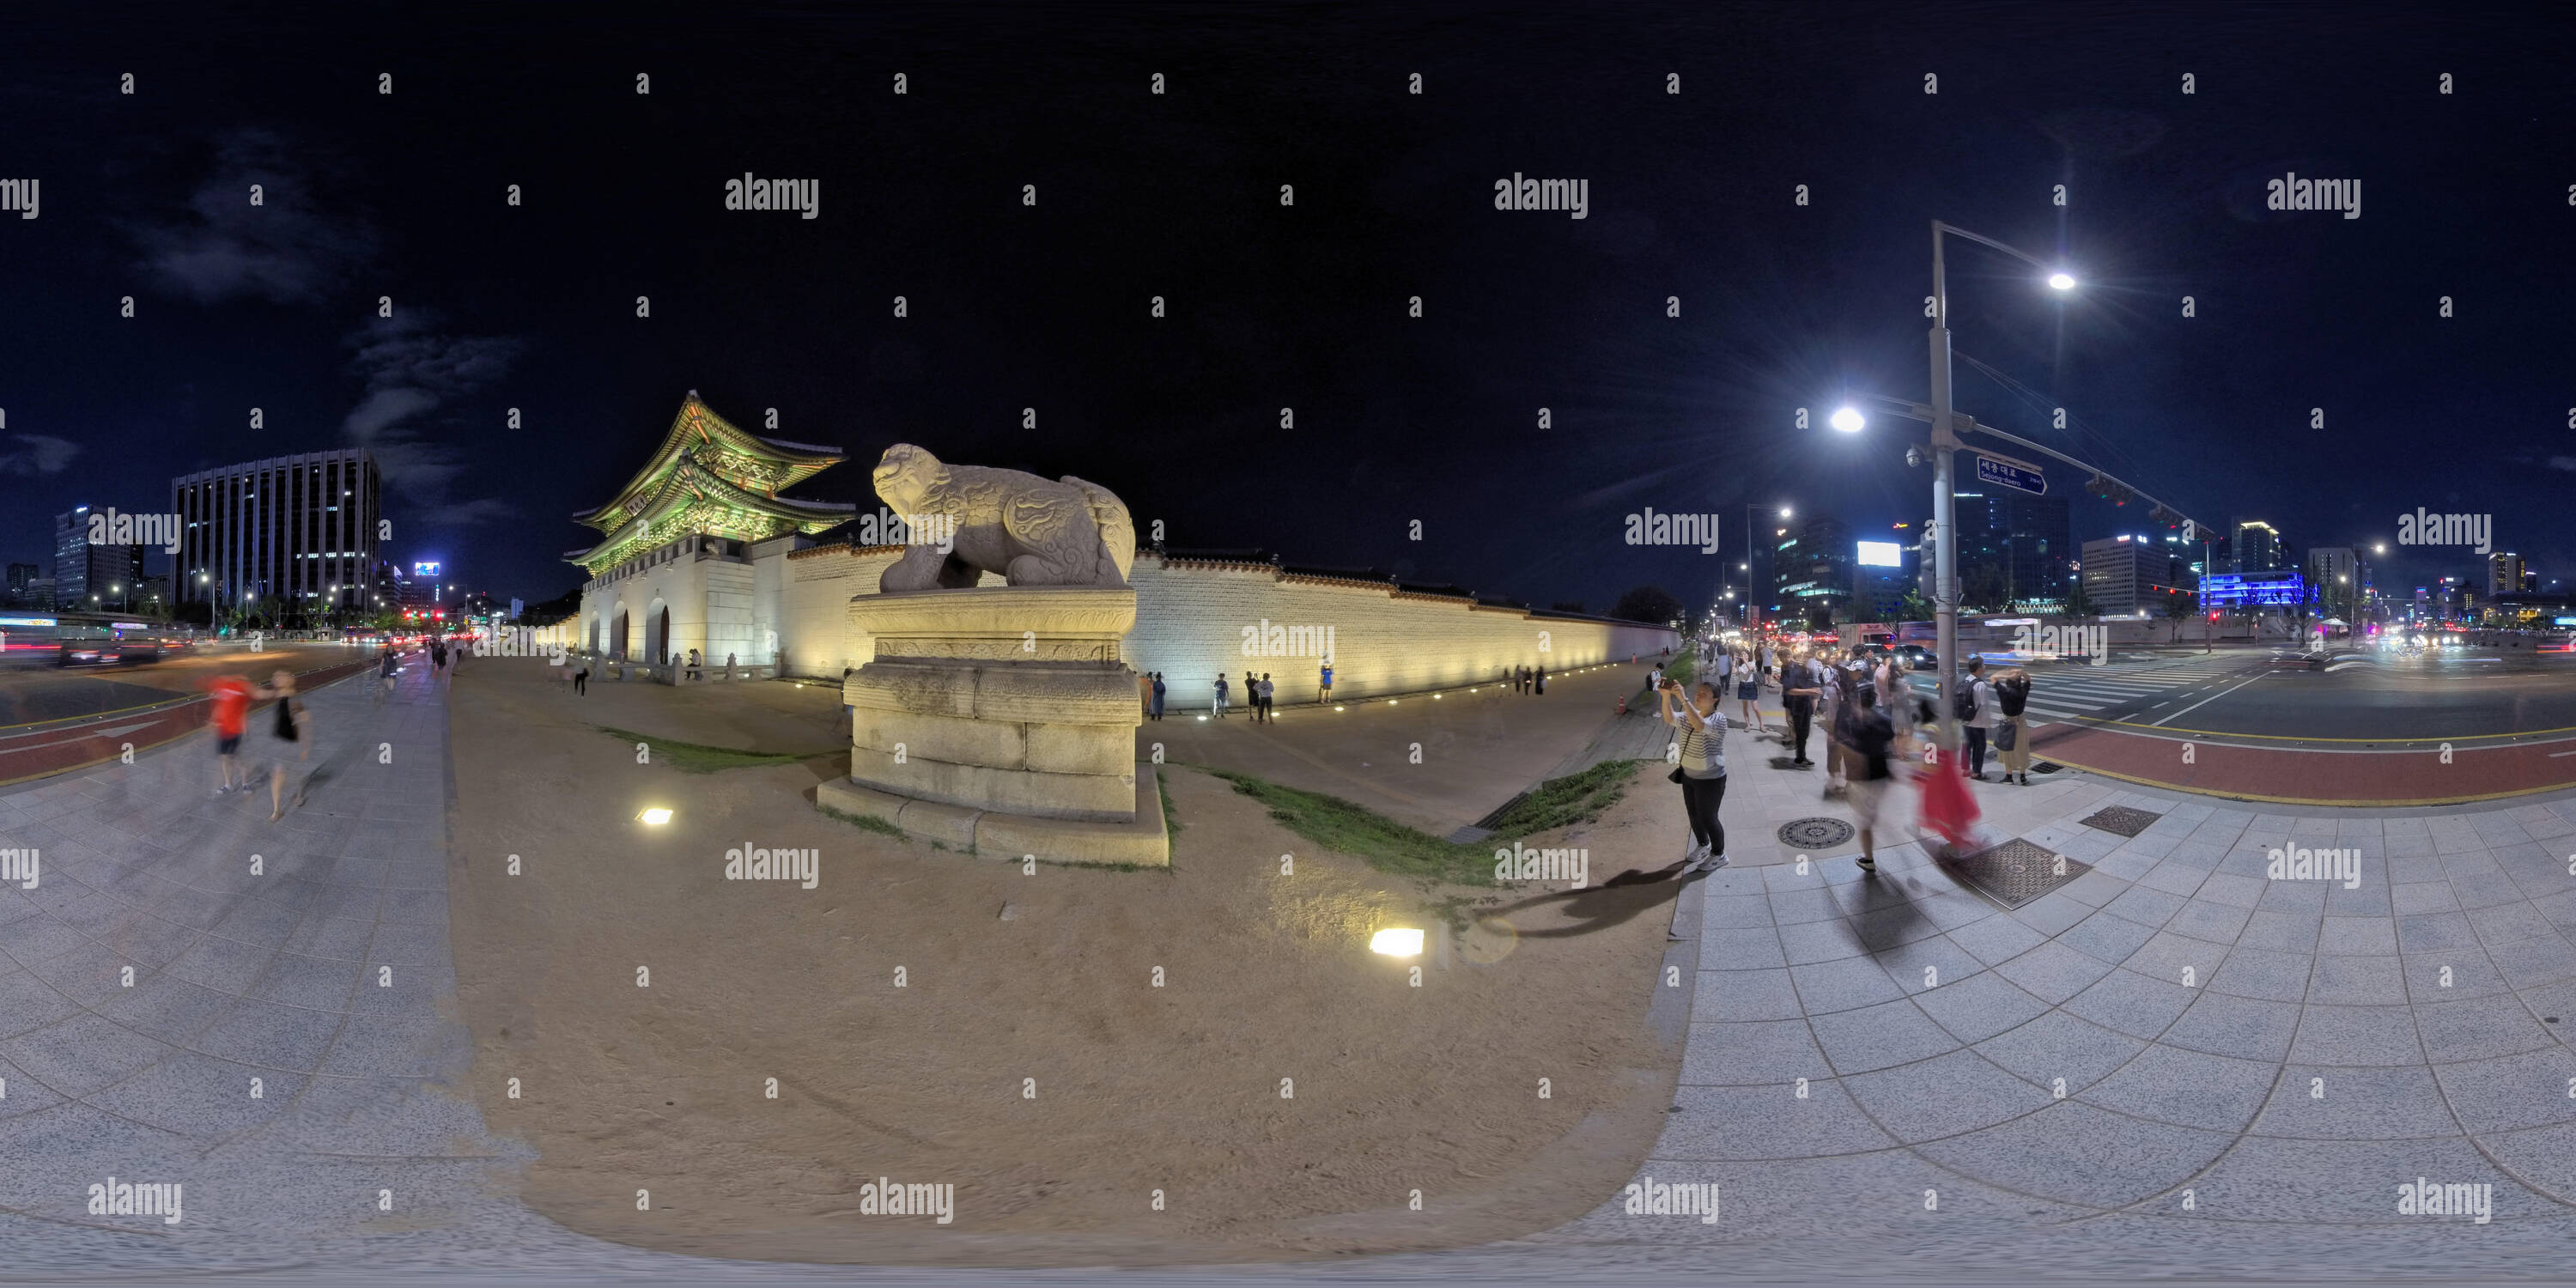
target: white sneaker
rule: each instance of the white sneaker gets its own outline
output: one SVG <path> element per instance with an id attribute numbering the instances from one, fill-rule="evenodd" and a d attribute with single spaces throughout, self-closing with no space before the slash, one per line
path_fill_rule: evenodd
<path id="1" fill-rule="evenodd" d="M 1700 871 L 1713 871 L 1728 865 L 1730 859 L 1724 855 L 1705 856 L 1698 866 Z"/>
<path id="2" fill-rule="evenodd" d="M 1695 869 L 1706 856 L 1706 844 L 1695 839 L 1686 849 L 1684 857 L 1684 871 Z"/>

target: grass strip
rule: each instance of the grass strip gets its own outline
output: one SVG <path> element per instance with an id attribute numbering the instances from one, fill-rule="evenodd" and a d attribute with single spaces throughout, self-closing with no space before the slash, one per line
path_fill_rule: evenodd
<path id="1" fill-rule="evenodd" d="M 1357 857 L 1384 872 L 1466 886 L 1492 886 L 1495 844 L 1578 821 L 1592 821 L 1620 798 L 1637 761 L 1613 760 L 1576 774 L 1543 782 L 1505 815 L 1494 836 L 1479 842 L 1457 843 L 1419 831 L 1340 797 L 1280 785 L 1252 775 L 1226 770 L 1209 771 L 1268 808 L 1272 820 L 1327 850 Z"/>
<path id="2" fill-rule="evenodd" d="M 688 773 L 709 773 L 746 766 L 791 763 L 830 753 L 761 753 L 694 743 L 647 735 L 611 727 L 599 727 L 600 731 L 624 741 L 646 743 L 657 762 Z"/>

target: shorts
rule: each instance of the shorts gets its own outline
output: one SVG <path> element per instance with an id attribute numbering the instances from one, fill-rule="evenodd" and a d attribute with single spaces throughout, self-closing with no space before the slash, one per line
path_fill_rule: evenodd
<path id="1" fill-rule="evenodd" d="M 1875 830 L 1877 821 L 1886 791 L 1893 779 L 1868 780 L 1855 778 L 1848 782 L 1845 801 L 1854 815 L 1856 827 L 1862 830 Z"/>
<path id="2" fill-rule="evenodd" d="M 1737 685 L 1737 697 L 1741 700 L 1751 701 L 1758 699 L 1758 683 L 1750 678 Z"/>
<path id="3" fill-rule="evenodd" d="M 242 736 L 239 732 L 230 734 L 220 734 L 218 738 L 218 749 L 219 755 L 231 755 L 237 752 Z"/>

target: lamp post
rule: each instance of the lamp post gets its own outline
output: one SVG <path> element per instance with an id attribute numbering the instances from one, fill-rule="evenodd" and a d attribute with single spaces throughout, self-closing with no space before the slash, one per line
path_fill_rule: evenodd
<path id="1" fill-rule="evenodd" d="M 1957 663 L 1957 614 L 1959 599 L 1955 535 L 1954 452 L 1964 445 L 1955 430 L 1943 236 L 1951 233 L 2002 251 L 2048 273 L 2047 284 L 2057 291 L 2071 290 L 2076 283 L 2066 272 L 2049 270 L 2039 259 L 1993 239 L 1936 220 L 1932 221 L 1934 325 L 1929 334 L 1930 382 L 1933 417 L 1930 442 L 1935 470 L 1932 540 L 1936 543 L 1935 607 L 1939 686 L 1938 719 L 1946 724 L 1952 719 Z"/>

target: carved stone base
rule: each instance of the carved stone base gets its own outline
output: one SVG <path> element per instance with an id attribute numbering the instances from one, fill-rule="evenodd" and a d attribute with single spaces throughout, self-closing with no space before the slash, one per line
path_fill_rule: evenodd
<path id="1" fill-rule="evenodd" d="M 825 784 L 819 806 L 892 821 L 908 834 L 960 848 L 1078 862 L 1168 863 L 1158 793 L 1141 809 L 1134 734 L 1141 717 L 1136 673 L 1119 660 L 1120 643 L 1135 621 L 1136 593 L 1125 587 L 988 587 L 881 593 L 854 598 L 852 624 L 874 640 L 875 658 L 845 680 L 844 698 L 854 711 L 849 782 Z"/>

